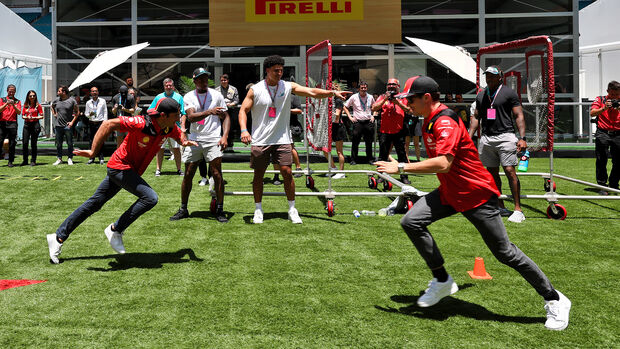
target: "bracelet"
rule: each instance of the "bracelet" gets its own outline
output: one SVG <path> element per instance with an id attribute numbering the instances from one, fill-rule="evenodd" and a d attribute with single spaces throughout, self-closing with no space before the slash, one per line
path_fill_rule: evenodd
<path id="1" fill-rule="evenodd" d="M 247 129 L 243 129 L 242 128 L 241 133 L 245 132 L 249 132 L 248 131 Z"/>

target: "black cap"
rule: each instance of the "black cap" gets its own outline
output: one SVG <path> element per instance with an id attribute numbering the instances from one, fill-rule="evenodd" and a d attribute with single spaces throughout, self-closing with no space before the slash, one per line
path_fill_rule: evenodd
<path id="1" fill-rule="evenodd" d="M 211 76 L 210 72 L 208 72 L 205 68 L 201 67 L 197 68 L 193 71 L 193 77 L 191 78 L 195 79 L 200 76 L 206 74 L 207 74 L 207 77 L 209 77 Z"/>
<path id="2" fill-rule="evenodd" d="M 407 80 L 405 87 L 402 93 L 395 96 L 398 98 L 404 98 L 409 97 L 416 94 L 421 94 L 428 93 L 439 92 L 439 86 L 435 80 L 427 76 L 416 76 Z"/>
<path id="3" fill-rule="evenodd" d="M 128 92 L 128 87 L 125 85 L 121 85 L 119 88 L 119 93 L 122 94 L 127 94 Z"/>
<path id="4" fill-rule="evenodd" d="M 162 112 L 166 114 L 173 113 L 179 111 L 180 107 L 178 102 L 171 98 L 165 97 L 167 98 L 161 98 L 157 103 L 155 107 L 151 109 L 148 109 L 147 114 L 153 117 L 159 116 Z"/>

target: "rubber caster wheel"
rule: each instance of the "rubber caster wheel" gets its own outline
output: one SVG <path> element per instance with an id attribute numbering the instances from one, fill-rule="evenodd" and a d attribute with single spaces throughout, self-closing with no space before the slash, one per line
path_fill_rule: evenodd
<path id="1" fill-rule="evenodd" d="M 378 185 L 377 179 L 376 178 L 371 176 L 371 177 L 368 178 L 368 185 L 370 189 L 376 189 Z"/>
<path id="2" fill-rule="evenodd" d="M 213 215 L 216 212 L 217 208 L 217 203 L 216 198 L 212 198 L 212 199 L 210 203 L 210 211 Z"/>
<path id="3" fill-rule="evenodd" d="M 310 189 L 314 189 L 315 188 L 315 184 L 314 180 L 311 176 L 307 176 L 306 179 L 306 187 Z"/>
<path id="4" fill-rule="evenodd" d="M 558 220 L 563 220 L 567 217 L 567 212 L 566 208 L 559 204 L 551 204 L 547 209 L 547 214 L 548 218 Z M 557 213 L 554 213 L 553 206 L 557 211 Z"/>
<path id="5" fill-rule="evenodd" d="M 334 203 L 332 200 L 328 200 L 327 203 L 327 214 L 329 217 L 333 217 L 335 213 L 334 204 Z"/>
<path id="6" fill-rule="evenodd" d="M 393 189 L 393 185 L 390 181 L 386 180 L 383 183 L 383 187 L 384 191 L 391 191 Z"/>
<path id="7" fill-rule="evenodd" d="M 545 192 L 550 192 L 551 187 L 551 183 L 553 183 L 553 192 L 556 192 L 556 183 L 551 181 L 550 179 L 545 179 L 544 184 L 544 188 Z"/>

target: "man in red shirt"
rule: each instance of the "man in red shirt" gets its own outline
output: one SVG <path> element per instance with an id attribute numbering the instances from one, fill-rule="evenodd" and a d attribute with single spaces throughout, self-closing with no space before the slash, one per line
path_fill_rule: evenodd
<path id="1" fill-rule="evenodd" d="M 185 134 L 175 125 L 179 120 L 179 104 L 171 98 L 162 98 L 154 108 L 149 110 L 147 117 L 135 116 L 121 116 L 103 122 L 96 134 L 92 144 L 91 150 L 74 150 L 75 155 L 91 158 L 97 155 L 109 135 L 114 131 L 129 132 L 118 149 L 114 152 L 107 165 L 107 175 L 92 196 L 78 208 L 61 224 L 56 233 L 47 235 L 50 259 L 51 263 L 58 264 L 62 245 L 67 239 L 72 231 L 78 227 L 82 222 L 96 212 L 123 188 L 139 198 L 116 222 L 109 225 L 104 231 L 112 247 L 116 252 L 122 254 L 126 252 L 122 241 L 123 231 L 138 218 L 157 204 L 158 200 L 157 194 L 144 180 L 141 176 L 144 172 L 167 138 L 171 137 L 184 146 L 192 145 L 197 146 L 195 142 L 187 140 Z"/>
<path id="2" fill-rule="evenodd" d="M 607 97 L 597 97 L 591 107 L 590 114 L 597 126 L 597 130 L 595 136 L 596 172 L 596 178 L 599 185 L 606 186 L 609 178 L 609 187 L 615 189 L 619 189 L 620 173 L 620 83 L 616 81 L 612 81 L 608 84 Z M 607 171 L 608 149 L 612 158 L 612 168 L 608 178 Z M 608 195 L 608 191 L 602 190 L 598 193 L 604 195 Z"/>
<path id="3" fill-rule="evenodd" d="M 399 92 L 400 85 L 398 79 L 390 78 L 387 84 L 387 92 L 379 98 L 372 106 L 372 112 L 376 112 L 381 111 L 381 122 L 379 138 L 380 150 L 379 160 L 383 161 L 387 161 L 392 145 L 395 147 L 399 162 L 409 162 L 405 150 L 405 141 L 406 133 L 404 127 L 404 120 L 405 112 L 410 113 L 410 109 L 398 99 L 393 97 Z M 407 175 L 401 175 L 401 181 L 405 184 L 410 184 Z"/>
<path id="4" fill-rule="evenodd" d="M 438 220 L 460 212 L 478 229 L 488 247 L 499 261 L 513 268 L 523 276 L 545 300 L 545 309 L 547 313 L 546 328 L 553 330 L 563 330 L 568 324 L 571 301 L 562 294 L 554 289 L 549 280 L 536 264 L 509 240 L 497 206 L 499 193 L 492 176 L 482 165 L 475 147 L 462 120 L 450 109 L 439 102 L 439 86 L 433 79 L 420 75 L 413 82 L 409 90 L 397 97 L 407 97 L 408 105 L 416 115 L 424 115 L 423 136 L 429 159 L 417 163 L 377 162 L 377 170 L 388 173 L 436 173 L 440 182 L 439 188 L 419 199 L 401 220 L 402 226 L 433 274 L 433 278 L 424 294 L 416 301 L 419 307 L 428 307 L 438 303 L 441 299 L 458 291 L 458 286 L 444 268 L 444 260 L 427 226 Z"/>
<path id="5" fill-rule="evenodd" d="M 9 154 L 8 167 L 14 167 L 13 163 L 15 156 L 16 139 L 18 126 L 17 121 L 17 115 L 21 114 L 21 102 L 15 98 L 16 87 L 12 84 L 7 87 L 7 96 L 0 99 L 0 147 L 3 144 L 5 139 L 9 139 Z"/>

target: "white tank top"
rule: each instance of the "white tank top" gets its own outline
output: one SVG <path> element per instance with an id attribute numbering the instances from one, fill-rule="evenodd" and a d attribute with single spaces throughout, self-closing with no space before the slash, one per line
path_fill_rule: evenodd
<path id="1" fill-rule="evenodd" d="M 291 82 L 279 81 L 277 87 L 273 86 L 268 90 L 265 79 L 252 86 L 254 97 L 253 106 L 251 110 L 252 124 L 252 140 L 251 145 L 261 146 L 281 144 L 291 144 L 292 140 L 290 136 Z M 275 107 L 275 117 L 269 116 L 270 107 Z"/>

